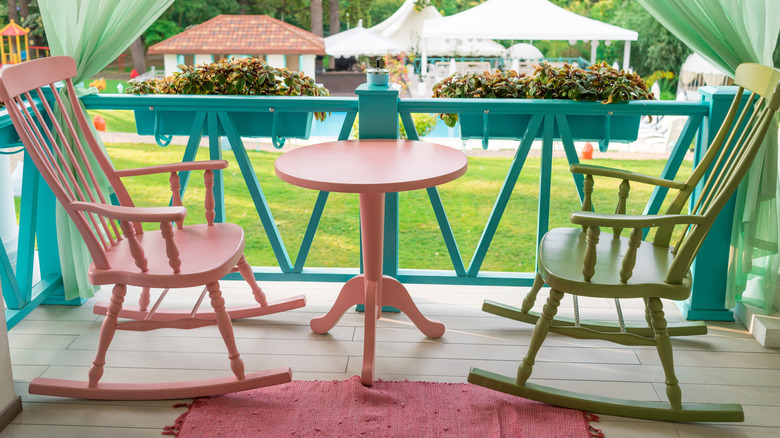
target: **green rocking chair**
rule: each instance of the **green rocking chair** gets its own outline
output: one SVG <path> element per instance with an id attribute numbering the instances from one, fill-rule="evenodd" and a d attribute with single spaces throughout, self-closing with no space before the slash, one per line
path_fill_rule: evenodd
<path id="1" fill-rule="evenodd" d="M 559 406 L 618 416 L 669 421 L 744 421 L 743 409 L 737 404 L 684 404 L 674 369 L 670 335 L 686 335 L 701 332 L 699 326 L 689 324 L 670 330 L 664 315 L 661 299 L 682 300 L 689 298 L 691 283 L 690 267 L 717 215 L 735 191 L 760 148 L 771 121 L 780 106 L 780 70 L 756 64 L 742 64 L 737 68 L 735 83 L 740 86 L 724 122 L 707 152 L 686 182 L 676 182 L 620 170 L 579 164 L 571 166 L 571 172 L 585 174 L 583 211 L 571 213 L 570 220 L 583 228 L 559 228 L 548 231 L 539 245 L 537 279 L 520 308 L 485 300 L 482 310 L 519 321 L 535 321 L 535 328 L 525 357 L 515 377 L 507 377 L 473 367 L 468 378 L 469 382 L 506 393 Z M 649 402 L 594 396 L 528 383 L 537 354 L 549 331 L 577 338 L 606 340 L 626 345 L 655 345 L 665 374 L 667 402 Z M 575 308 L 575 319 L 560 321 L 554 317 L 565 293 L 577 296 L 623 299 L 642 298 L 645 303 L 646 326 L 628 326 L 621 320 L 619 324 L 582 323 Z M 625 215 L 624 203 L 629 191 L 629 181 L 655 185 L 678 191 L 664 215 Z M 617 214 L 596 213 L 590 210 L 594 176 L 622 179 Z M 545 283 L 552 288 L 541 315 L 530 312 L 539 291 Z M 689 214 L 680 214 L 697 186 L 701 187 Z M 643 228 L 656 228 L 652 242 L 643 242 Z M 675 245 L 670 245 L 675 226 L 682 226 L 682 233 Z M 612 228 L 613 236 L 600 239 L 600 227 Z M 621 236 L 622 229 L 632 229 L 628 237 Z M 752 92 L 743 100 L 744 90 Z"/>

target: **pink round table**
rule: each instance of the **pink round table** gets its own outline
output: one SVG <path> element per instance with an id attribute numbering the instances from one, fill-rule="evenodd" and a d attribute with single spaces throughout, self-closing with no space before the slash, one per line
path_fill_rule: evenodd
<path id="1" fill-rule="evenodd" d="M 363 140 L 338 141 L 312 145 L 287 152 L 275 161 L 276 174 L 283 180 L 297 186 L 321 191 L 355 193 L 360 193 L 360 214 L 363 267 L 363 273 L 349 280 L 342 288 L 331 310 L 325 315 L 312 319 L 310 325 L 313 331 L 320 334 L 327 333 L 350 307 L 357 304 L 365 304 L 364 345 L 362 379 L 363 385 L 373 385 L 376 321 L 381 315 L 382 306 L 392 306 L 406 314 L 422 333 L 431 339 L 444 335 L 445 327 L 439 322 L 426 318 L 415 305 L 406 288 L 394 278 L 382 274 L 384 219 L 384 193 L 423 189 L 451 181 L 466 173 L 468 159 L 460 151 L 441 145 L 419 141 L 362 139 Z"/>

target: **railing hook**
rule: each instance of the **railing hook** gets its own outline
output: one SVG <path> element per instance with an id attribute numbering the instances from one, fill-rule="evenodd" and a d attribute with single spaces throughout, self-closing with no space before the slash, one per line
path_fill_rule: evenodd
<path id="1" fill-rule="evenodd" d="M 269 108 L 269 110 L 272 114 L 272 120 L 271 135 L 272 145 L 277 149 L 282 149 L 286 142 L 286 139 L 277 135 L 277 118 L 276 113 L 274 108 Z"/>
<path id="2" fill-rule="evenodd" d="M 489 110 L 484 110 L 483 115 L 483 129 L 482 146 L 483 150 L 487 150 L 489 145 L 489 136 L 490 138 L 489 129 Z"/>
<path id="3" fill-rule="evenodd" d="M 154 110 L 154 137 L 157 144 L 161 147 L 167 147 L 172 142 L 173 135 L 164 135 L 160 134 L 159 129 L 159 112 Z M 149 108 L 153 111 L 153 106 Z"/>
<path id="4" fill-rule="evenodd" d="M 603 152 L 607 152 L 609 144 L 610 139 L 611 125 L 611 117 L 613 113 L 612 111 L 609 111 L 605 118 L 603 139 L 599 143 L 599 151 L 603 153 Z"/>

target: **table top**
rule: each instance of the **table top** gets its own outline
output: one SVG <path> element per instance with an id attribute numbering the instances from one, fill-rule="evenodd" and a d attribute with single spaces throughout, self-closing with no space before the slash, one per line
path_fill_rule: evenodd
<path id="1" fill-rule="evenodd" d="M 353 193 L 386 193 L 422 189 L 446 183 L 463 175 L 467 168 L 467 158 L 462 152 L 446 146 L 422 141 L 373 139 L 362 139 L 330 142 L 301 147 L 285 153 L 276 160 L 275 167 L 279 178 L 296 186 L 323 191 Z"/>

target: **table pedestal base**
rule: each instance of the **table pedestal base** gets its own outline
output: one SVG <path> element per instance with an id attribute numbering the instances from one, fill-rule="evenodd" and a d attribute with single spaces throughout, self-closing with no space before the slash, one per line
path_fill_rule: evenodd
<path id="1" fill-rule="evenodd" d="M 418 329 L 426 336 L 430 338 L 439 338 L 445 333 L 445 326 L 440 322 L 426 318 L 417 307 L 405 287 L 394 278 L 382 275 L 381 282 L 369 281 L 361 274 L 349 280 L 343 287 L 331 310 L 327 314 L 311 319 L 310 326 L 315 333 L 325 334 L 336 324 L 347 310 L 355 304 L 365 304 L 364 342 L 364 349 L 362 373 L 361 380 L 364 385 L 372 385 L 374 372 L 375 338 L 377 320 L 381 315 L 381 306 L 393 306 L 408 316 Z"/>

